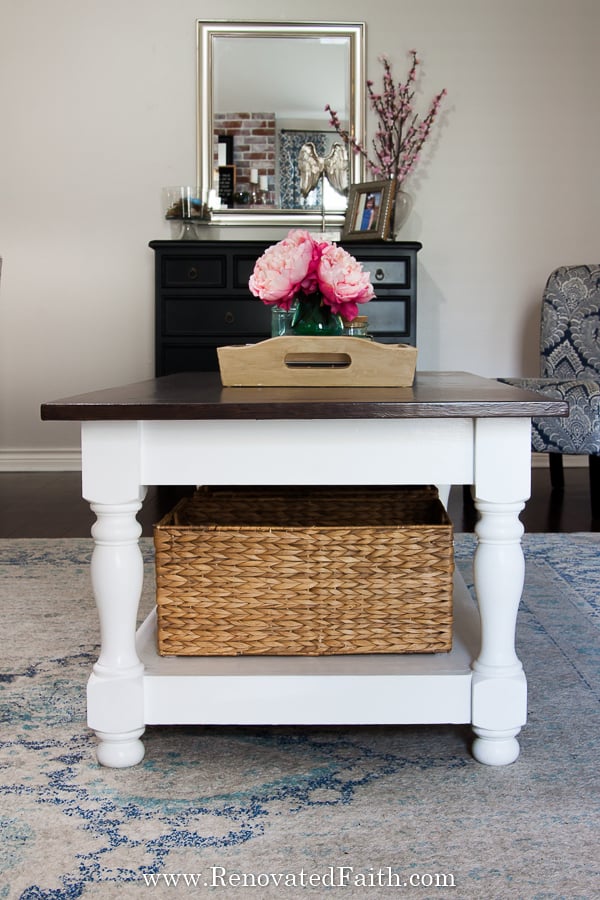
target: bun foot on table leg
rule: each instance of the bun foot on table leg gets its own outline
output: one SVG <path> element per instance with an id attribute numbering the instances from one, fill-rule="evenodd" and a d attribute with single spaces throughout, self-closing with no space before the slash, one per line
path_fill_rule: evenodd
<path id="1" fill-rule="evenodd" d="M 121 734 L 107 734 L 99 731 L 95 732 L 99 742 L 96 751 L 99 764 L 103 766 L 115 768 L 124 768 L 134 766 L 141 762 L 145 754 L 145 748 L 140 738 L 144 732 L 144 728 Z"/>
<path id="2" fill-rule="evenodd" d="M 519 755 L 520 748 L 515 736 L 520 732 L 520 728 L 503 731 L 490 731 L 482 728 L 474 727 L 473 730 L 476 736 L 473 742 L 471 750 L 475 759 L 482 764 L 493 766 L 499 766 L 508 765 L 516 761 Z"/>

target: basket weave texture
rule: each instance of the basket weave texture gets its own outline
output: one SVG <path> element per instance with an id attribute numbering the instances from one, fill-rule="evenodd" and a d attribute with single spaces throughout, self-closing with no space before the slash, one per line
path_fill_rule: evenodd
<path id="1" fill-rule="evenodd" d="M 162 655 L 186 656 L 281 655 L 319 656 L 339 654 L 448 652 L 452 642 L 453 533 L 451 524 L 434 488 L 314 488 L 202 488 L 180 503 L 154 527 L 157 587 L 158 652 Z"/>

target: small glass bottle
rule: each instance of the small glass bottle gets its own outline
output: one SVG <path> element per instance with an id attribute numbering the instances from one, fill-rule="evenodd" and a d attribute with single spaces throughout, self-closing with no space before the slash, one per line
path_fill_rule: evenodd
<path id="1" fill-rule="evenodd" d="M 344 329 L 343 333 L 345 336 L 372 339 L 370 335 L 367 333 L 368 325 L 368 316 L 357 316 L 352 320 L 344 320 Z"/>

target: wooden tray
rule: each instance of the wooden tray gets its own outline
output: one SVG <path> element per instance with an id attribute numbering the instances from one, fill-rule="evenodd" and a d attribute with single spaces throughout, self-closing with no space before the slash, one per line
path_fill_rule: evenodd
<path id="1" fill-rule="evenodd" d="M 417 348 L 404 344 L 384 344 L 353 337 L 313 337 L 281 336 L 251 345 L 218 347 L 217 351 L 222 382 L 223 386 L 322 386 L 407 387 L 412 385 L 416 368 Z"/>

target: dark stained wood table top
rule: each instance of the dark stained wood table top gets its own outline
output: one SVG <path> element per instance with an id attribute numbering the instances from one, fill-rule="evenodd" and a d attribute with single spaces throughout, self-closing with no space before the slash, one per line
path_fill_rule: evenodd
<path id="1" fill-rule="evenodd" d="M 411 388 L 324 388 L 222 387 L 219 372 L 211 373 L 182 373 L 51 401 L 41 404 L 41 419 L 51 421 L 205 420 L 210 419 L 289 419 L 462 418 L 568 416 L 568 403 L 549 399 L 541 394 L 513 387 L 494 380 L 460 372 L 418 372 Z"/>

